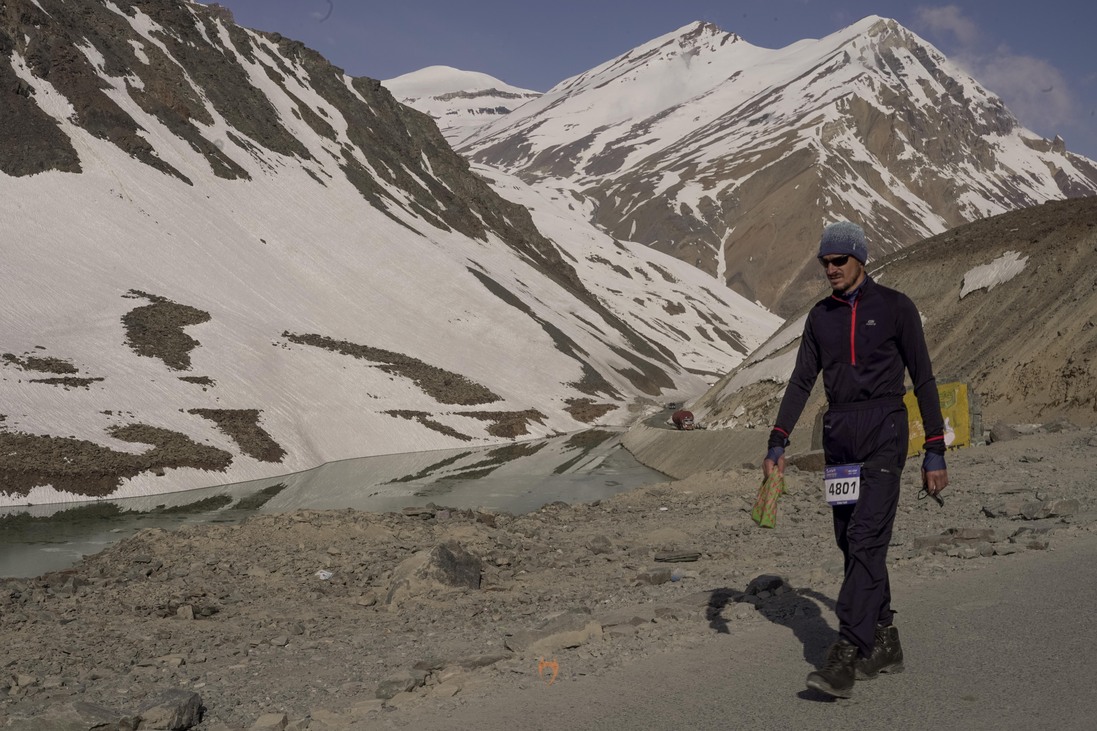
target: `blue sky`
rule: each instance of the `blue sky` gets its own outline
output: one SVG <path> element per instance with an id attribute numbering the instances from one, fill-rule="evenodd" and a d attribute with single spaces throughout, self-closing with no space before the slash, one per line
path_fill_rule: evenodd
<path id="1" fill-rule="evenodd" d="M 304 42 L 353 75 L 387 79 L 434 64 L 487 73 L 511 85 L 543 91 L 651 39 L 698 20 L 709 21 L 755 45 L 777 49 L 804 38 L 819 38 L 872 14 L 893 18 L 929 41 L 1004 100 L 1023 125 L 1044 136 L 1063 135 L 1069 150 L 1097 159 L 1097 3 L 1090 0 L 1049 0 L 1005 3 L 998 0 L 927 4 L 882 0 L 874 2 L 819 0 L 776 0 L 737 2 L 729 0 L 666 0 L 517 2 L 513 0 L 388 0 L 220 0 L 243 26 L 277 32 Z"/>

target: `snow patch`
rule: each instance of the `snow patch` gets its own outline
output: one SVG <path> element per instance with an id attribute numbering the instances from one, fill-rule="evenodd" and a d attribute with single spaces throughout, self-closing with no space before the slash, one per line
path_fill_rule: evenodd
<path id="1" fill-rule="evenodd" d="M 964 275 L 960 296 L 961 300 L 968 294 L 979 289 L 991 290 L 994 286 L 1010 281 L 1024 270 L 1028 257 L 1023 257 L 1016 251 L 1007 251 L 1001 256 L 988 264 L 975 267 Z"/>

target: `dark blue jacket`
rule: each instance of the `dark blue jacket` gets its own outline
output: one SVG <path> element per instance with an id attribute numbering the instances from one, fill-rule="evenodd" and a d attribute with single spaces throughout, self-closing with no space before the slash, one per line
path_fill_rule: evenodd
<path id="1" fill-rule="evenodd" d="M 781 404 L 769 446 L 784 446 L 804 408 L 818 373 L 822 370 L 825 393 L 830 405 L 840 407 L 862 402 L 889 399 L 901 400 L 905 392 L 905 370 L 910 374 L 926 434 L 925 450 L 944 453 L 944 427 L 936 384 L 917 308 L 905 294 L 878 284 L 868 276 L 851 302 L 833 295 L 817 303 L 808 314 L 794 369 Z"/>

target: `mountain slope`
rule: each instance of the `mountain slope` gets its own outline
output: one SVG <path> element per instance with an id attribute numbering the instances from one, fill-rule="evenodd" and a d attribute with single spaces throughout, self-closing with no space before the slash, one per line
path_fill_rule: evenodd
<path id="1" fill-rule="evenodd" d="M 780 320 L 670 258 L 647 259 L 592 229 L 552 241 L 539 230 L 527 210 L 500 197 L 452 151 L 429 117 L 399 104 L 376 80 L 351 78 L 296 41 L 237 27 L 217 8 L 188 2 L 10 0 L 0 10 L 0 154 L 0 214 L 5 222 L 0 373 L 0 505 L 157 493 L 281 474 L 340 458 L 497 442 L 574 431 L 592 423 L 628 423 L 631 402 L 699 392 L 709 375 L 736 363 L 767 336 Z M 671 311 L 634 316 L 629 285 L 643 273 L 652 302 L 661 297 Z"/>
<path id="2" fill-rule="evenodd" d="M 860 221 L 868 231 L 876 257 L 969 221 L 1058 198 L 1097 194 L 1097 163 L 1067 152 L 1062 140 L 1046 141 L 1021 127 L 1000 101 L 924 41 L 894 21 L 873 16 L 822 39 L 801 41 L 780 50 L 761 49 L 712 25 L 699 22 L 658 38 L 558 86 L 480 131 L 458 149 L 473 161 L 500 168 L 539 186 L 571 191 L 589 200 L 592 221 L 609 233 L 667 252 L 721 278 L 739 292 L 787 315 L 807 302 L 805 286 L 812 278 L 814 247 L 824 223 L 844 218 Z"/>
<path id="3" fill-rule="evenodd" d="M 980 400 L 985 425 L 1003 422 L 1016 424 L 1043 423 L 1065 418 L 1081 426 L 1097 425 L 1097 197 L 1048 203 L 977 221 L 926 240 L 871 265 L 870 273 L 881 283 L 907 293 L 919 308 L 938 382 L 967 381 Z M 769 431 L 792 369 L 808 307 L 786 323 L 766 344 L 709 390 L 692 408 L 711 427 L 743 427 Z M 819 382 L 793 436 L 794 452 L 810 449 L 813 424 L 826 403 Z M 816 299 L 825 296 L 826 288 L 821 280 L 814 293 Z"/>

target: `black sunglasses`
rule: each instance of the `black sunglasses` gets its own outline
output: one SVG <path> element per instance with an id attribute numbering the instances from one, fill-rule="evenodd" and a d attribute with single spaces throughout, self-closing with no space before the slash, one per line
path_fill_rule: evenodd
<path id="1" fill-rule="evenodd" d="M 840 255 L 825 259 L 821 257 L 819 259 L 820 264 L 825 268 L 831 265 L 842 267 L 848 262 L 850 255 Z"/>

